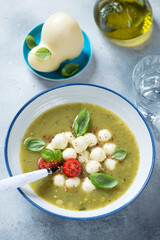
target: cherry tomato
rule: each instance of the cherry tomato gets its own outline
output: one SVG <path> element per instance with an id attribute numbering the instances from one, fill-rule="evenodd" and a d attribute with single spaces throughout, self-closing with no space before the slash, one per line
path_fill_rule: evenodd
<path id="1" fill-rule="evenodd" d="M 64 163 L 63 167 L 63 171 L 66 176 L 70 177 L 74 177 L 80 175 L 80 174 L 82 171 L 82 167 L 80 163 L 77 159 L 71 158 L 69 159 Z"/>
<path id="2" fill-rule="evenodd" d="M 38 165 L 39 169 L 44 169 L 51 168 L 55 167 L 59 165 L 57 161 L 54 160 L 50 161 L 46 161 L 42 158 L 40 158 L 38 162 Z"/>

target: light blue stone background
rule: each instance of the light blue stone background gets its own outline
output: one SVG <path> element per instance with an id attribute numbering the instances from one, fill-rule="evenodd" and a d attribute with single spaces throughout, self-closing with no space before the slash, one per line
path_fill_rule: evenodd
<path id="1" fill-rule="evenodd" d="M 159 54 L 160 50 L 160 0 L 150 0 L 153 9 L 154 17 L 154 29 L 150 45 L 141 50 L 128 49 L 116 46 L 107 41 L 98 29 L 93 18 L 93 7 L 96 0 L 47 0 L 43 1 L 37 0 L 19 1 L 1 0 L 0 15 L 0 180 L 9 176 L 5 166 L 3 150 L 6 133 L 10 123 L 14 116 L 21 106 L 33 96 L 43 90 L 63 82 L 50 82 L 39 78 L 31 73 L 24 62 L 22 54 L 22 47 L 25 36 L 33 27 L 45 21 L 49 16 L 58 11 L 64 11 L 72 15 L 79 23 L 81 27 L 88 35 L 91 41 L 93 48 L 93 56 L 89 65 L 85 71 L 71 81 L 65 82 L 82 82 L 99 84 L 119 92 L 133 102 L 131 78 L 132 72 L 135 65 L 142 57 L 152 54 Z M 153 174 L 147 186 L 140 196 L 134 202 L 124 209 L 111 216 L 100 219 L 88 221 L 77 221 L 64 219 L 52 216 L 38 209 L 25 200 L 17 190 L 13 190 L 5 192 L 0 192 L 0 240 L 48 240 L 52 239 L 59 240 L 64 239 L 69 240 L 91 240 L 102 239 L 113 240 L 160 240 L 160 152 L 160 141 L 159 134 L 156 134 L 156 161 Z"/>

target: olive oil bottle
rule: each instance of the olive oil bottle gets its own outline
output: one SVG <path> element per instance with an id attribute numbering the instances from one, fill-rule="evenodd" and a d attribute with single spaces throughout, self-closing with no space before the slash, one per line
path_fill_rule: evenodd
<path id="1" fill-rule="evenodd" d="M 108 38 L 115 43 L 124 46 L 135 46 L 140 44 L 147 40 L 150 36 L 152 31 L 152 21 L 153 19 L 152 14 L 152 10 L 148 0 L 97 0 L 94 9 L 94 14 L 95 20 L 98 26 Z"/>

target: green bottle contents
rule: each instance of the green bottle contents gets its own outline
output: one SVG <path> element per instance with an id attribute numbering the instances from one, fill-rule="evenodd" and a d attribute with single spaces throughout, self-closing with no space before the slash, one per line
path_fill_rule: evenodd
<path id="1" fill-rule="evenodd" d="M 95 20 L 98 26 L 103 32 L 109 38 L 114 42 L 120 45 L 127 46 L 132 46 L 140 44 L 148 39 L 151 34 L 152 30 L 152 21 L 153 19 L 151 6 L 147 0 L 97 0 L 94 9 L 94 14 Z"/>

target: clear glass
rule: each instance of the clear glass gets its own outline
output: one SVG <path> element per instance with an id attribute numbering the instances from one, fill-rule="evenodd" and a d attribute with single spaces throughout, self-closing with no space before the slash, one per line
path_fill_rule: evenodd
<path id="1" fill-rule="evenodd" d="M 138 108 L 147 119 L 151 122 L 153 122 L 160 121 L 160 55 L 154 55 L 150 56 L 147 56 L 144 58 L 139 62 L 137 64 L 134 69 L 132 78 L 133 80 L 133 87 L 135 102 Z"/>

